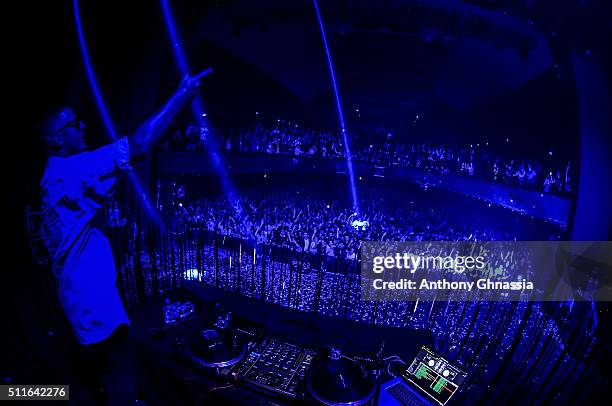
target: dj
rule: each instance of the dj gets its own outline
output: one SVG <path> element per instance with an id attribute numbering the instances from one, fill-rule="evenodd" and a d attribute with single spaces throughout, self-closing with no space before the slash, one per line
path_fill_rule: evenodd
<path id="1" fill-rule="evenodd" d="M 48 114 L 40 128 L 49 156 L 41 186 L 43 216 L 42 233 L 51 258 L 53 272 L 57 280 L 59 300 L 79 342 L 88 354 L 96 354 L 95 358 L 103 364 L 105 368 L 112 367 L 116 370 L 109 373 L 97 371 L 108 396 L 121 403 L 134 395 L 125 390 L 130 382 L 120 382 L 124 377 L 116 377 L 123 372 L 123 366 L 113 365 L 114 361 L 123 362 L 129 355 L 125 349 L 127 327 L 129 320 L 120 298 L 116 283 L 116 269 L 109 241 L 97 226 L 103 199 L 111 197 L 119 172 L 128 168 L 130 161 L 150 153 L 162 136 L 173 118 L 186 102 L 194 95 L 202 78 L 211 71 L 207 70 L 196 76 L 184 78 L 175 92 L 158 112 L 139 126 L 133 134 L 93 151 L 88 151 L 84 139 L 84 125 L 70 108 L 62 108 Z M 97 365 L 86 365 L 86 369 L 96 369 Z"/>

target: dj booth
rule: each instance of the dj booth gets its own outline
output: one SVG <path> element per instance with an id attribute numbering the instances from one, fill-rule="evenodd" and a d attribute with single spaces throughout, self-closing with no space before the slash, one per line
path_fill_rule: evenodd
<path id="1" fill-rule="evenodd" d="M 162 301 L 145 306 L 132 317 L 132 333 L 137 343 L 141 378 L 139 386 L 150 404 L 188 404 L 206 402 L 240 404 L 268 404 L 389 405 L 418 404 L 445 405 L 451 398 L 456 401 L 461 399 L 461 385 L 467 374 L 460 366 L 448 361 L 430 349 L 434 347 L 432 335 L 424 331 L 369 325 L 299 311 L 253 300 L 246 297 L 194 283 L 174 293 Z"/>

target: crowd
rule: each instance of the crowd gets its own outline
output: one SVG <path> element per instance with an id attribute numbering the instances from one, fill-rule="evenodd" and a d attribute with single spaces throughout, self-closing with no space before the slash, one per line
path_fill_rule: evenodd
<path id="1" fill-rule="evenodd" d="M 457 174 L 482 178 L 509 185 L 556 194 L 564 194 L 571 193 L 573 189 L 573 169 L 569 161 L 509 159 L 492 152 L 487 145 L 473 144 L 462 146 L 455 146 L 427 143 L 411 143 L 399 142 L 390 134 L 365 137 L 352 136 L 350 141 L 352 160 L 388 167 L 394 166 L 416 168 L 440 174 Z M 221 131 L 193 125 L 175 131 L 168 145 L 171 148 L 203 150 L 207 139 L 213 132 L 216 139 L 223 139 L 223 149 L 228 152 L 261 153 L 299 157 L 304 156 L 322 159 L 346 159 L 346 153 L 341 135 L 329 132 L 312 130 L 290 121 L 278 120 L 272 125 L 263 125 L 261 122 L 250 128 Z"/>
<path id="2" fill-rule="evenodd" d="M 318 187 L 297 188 L 289 192 L 283 189 L 242 191 L 239 201 L 231 202 L 220 196 L 208 196 L 190 200 L 186 199 L 175 205 L 175 216 L 192 228 L 217 232 L 222 235 L 251 240 L 260 243 L 288 247 L 298 252 L 306 252 L 344 258 L 353 259 L 358 255 L 361 241 L 417 241 L 438 240 L 451 241 L 474 240 L 513 240 L 519 235 L 517 230 L 496 217 L 497 227 L 492 219 L 475 219 L 469 208 L 457 210 L 458 201 L 454 198 L 445 206 L 443 197 L 430 197 L 437 202 L 419 200 L 418 192 L 406 194 L 406 198 L 399 198 L 397 189 L 361 188 L 361 199 L 363 203 L 357 213 L 346 197 L 345 188 L 338 186 Z"/>

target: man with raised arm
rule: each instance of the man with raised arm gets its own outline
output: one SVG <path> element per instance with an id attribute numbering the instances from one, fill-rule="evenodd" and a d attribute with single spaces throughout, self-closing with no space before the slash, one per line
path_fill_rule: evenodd
<path id="1" fill-rule="evenodd" d="M 59 300 L 79 342 L 96 353 L 102 347 L 104 354 L 109 354 L 119 347 L 116 342 L 124 342 L 129 321 L 116 285 L 116 268 L 109 241 L 99 226 L 101 222 L 103 201 L 112 195 L 117 178 L 121 171 L 129 167 L 130 162 L 151 152 L 163 135 L 172 119 L 195 94 L 201 80 L 211 70 L 207 70 L 194 77 L 185 77 L 175 92 L 160 110 L 138 127 L 134 133 L 96 150 L 88 151 L 84 138 L 84 125 L 70 108 L 64 107 L 49 113 L 40 126 L 40 131 L 49 156 L 41 185 L 43 218 L 42 233 L 51 258 L 53 272 L 57 280 Z M 110 391 L 119 390 L 114 386 Z"/>

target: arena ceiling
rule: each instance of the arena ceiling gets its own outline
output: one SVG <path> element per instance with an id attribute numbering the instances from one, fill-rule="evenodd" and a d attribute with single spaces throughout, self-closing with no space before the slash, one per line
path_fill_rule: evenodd
<path id="1" fill-rule="evenodd" d="M 466 107 L 515 89 L 551 67 L 552 60 L 546 37 L 530 20 L 505 10 L 495 10 L 460 1 L 388 1 L 382 2 L 320 0 L 321 12 L 324 20 L 341 91 L 345 100 L 352 105 L 372 103 L 419 107 L 434 102 L 443 102 L 455 107 Z M 220 2 L 203 10 L 184 12 L 183 19 L 198 38 L 211 42 L 275 80 L 306 103 L 327 97 L 330 87 L 327 65 L 312 1 L 282 0 L 265 0 L 257 1 L 233 0 Z"/>

